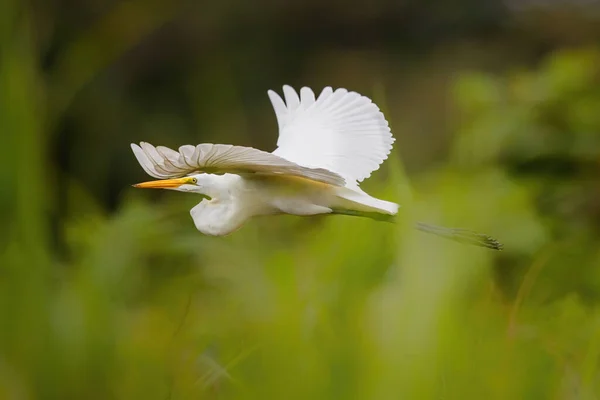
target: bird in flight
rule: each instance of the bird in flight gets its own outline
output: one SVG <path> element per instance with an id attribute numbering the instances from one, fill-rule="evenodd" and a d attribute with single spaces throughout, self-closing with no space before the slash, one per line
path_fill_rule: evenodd
<path id="1" fill-rule="evenodd" d="M 162 146 L 154 146 L 145 142 L 131 145 L 134 155 L 146 173 L 158 180 L 132 185 L 138 188 L 157 188 L 202 194 L 205 198 L 189 211 L 197 229 L 207 235 L 222 236 L 236 231 L 249 219 L 255 216 L 286 214 L 305 216 L 328 214 L 343 214 L 394 222 L 398 211 L 399 204 L 373 197 L 360 188 L 359 184 L 381 166 L 391 152 L 394 141 L 388 122 L 376 104 L 361 94 L 341 88 L 335 90 L 326 86 L 317 97 L 309 87 L 302 87 L 299 93 L 286 84 L 283 88 L 283 98 L 270 89 L 268 94 L 276 115 L 279 131 L 277 147 L 272 153 L 250 147 L 208 143 L 180 146 L 178 151 Z M 458 241 L 498 250 L 502 248 L 501 244 L 489 236 L 463 229 L 442 227 L 419 222 L 415 227 L 420 230 Z"/>

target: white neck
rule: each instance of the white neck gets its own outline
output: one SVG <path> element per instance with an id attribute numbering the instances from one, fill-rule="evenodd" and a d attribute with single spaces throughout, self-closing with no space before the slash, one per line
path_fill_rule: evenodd
<path id="1" fill-rule="evenodd" d="M 240 191 L 243 186 L 243 180 L 240 176 L 233 174 L 218 175 L 208 174 L 201 174 L 194 176 L 198 179 L 196 188 L 191 191 L 209 196 L 211 200 L 205 199 L 189 211 L 197 229 L 201 232 L 207 235 L 218 236 L 226 235 L 236 230 L 251 216 L 243 205 L 239 198 Z"/>

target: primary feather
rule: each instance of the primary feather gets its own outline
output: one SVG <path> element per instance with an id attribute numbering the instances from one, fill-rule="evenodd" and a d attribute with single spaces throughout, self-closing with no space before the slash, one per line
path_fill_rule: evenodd
<path id="1" fill-rule="evenodd" d="M 326 87 L 317 98 L 311 88 L 303 87 L 300 91 L 300 95 L 290 86 L 284 85 L 283 90 L 285 101 L 273 90 L 267 91 L 277 118 L 279 129 L 279 136 L 274 154 L 303 166 L 317 168 L 324 168 L 340 175 L 345 179 L 348 187 L 358 188 L 358 183 L 370 176 L 388 156 L 392 148 L 394 141 L 389 125 L 380 109 L 369 98 L 342 88 L 334 90 L 330 87 Z"/>
<path id="2" fill-rule="evenodd" d="M 148 143 L 142 142 L 139 146 L 135 144 L 130 144 L 134 154 L 146 173 L 156 178 L 161 179 L 180 177 L 200 172 L 223 174 L 224 173 L 256 173 L 268 175 L 285 175 L 301 177 L 337 186 L 343 186 L 345 182 L 340 175 L 322 168 L 313 168 L 302 166 L 273 154 L 250 147 L 206 143 L 195 146 L 189 145 L 181 146 L 178 152 L 166 147 L 160 146 L 155 147 Z"/>

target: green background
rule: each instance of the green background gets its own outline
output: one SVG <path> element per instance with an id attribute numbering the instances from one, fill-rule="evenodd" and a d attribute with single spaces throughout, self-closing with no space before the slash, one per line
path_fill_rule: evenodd
<path id="1" fill-rule="evenodd" d="M 0 399 L 597 399 L 600 394 L 600 4 L 595 1 L 374 1 L 361 3 L 334 1 L 132 1 L 2 0 L 0 10 Z M 373 195 L 402 204 L 398 226 L 350 217 L 279 217 L 253 220 L 232 236 L 211 239 L 196 232 L 188 211 L 199 199 L 187 193 L 133 190 L 130 184 L 149 179 L 130 152 L 129 143 L 143 141 L 171 147 L 204 142 L 241 144 L 273 151 L 278 128 L 266 91 L 285 84 L 320 91 L 323 86 L 344 87 L 371 97 L 385 112 L 397 140 L 390 158 L 362 187 Z M 504 243 L 503 253 L 461 245 L 413 230 L 417 220 L 484 231 Z"/>

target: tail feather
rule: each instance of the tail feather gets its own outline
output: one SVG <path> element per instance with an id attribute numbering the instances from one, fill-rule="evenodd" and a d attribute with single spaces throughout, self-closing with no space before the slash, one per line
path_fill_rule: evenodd
<path id="1" fill-rule="evenodd" d="M 503 249 L 503 245 L 495 239 L 488 235 L 461 228 L 450 228 L 433 225 L 422 222 L 417 222 L 415 228 L 423 232 L 429 233 L 464 244 L 469 244 L 477 246 L 500 251 Z M 363 217 L 386 222 L 395 223 L 397 219 L 396 215 L 385 214 L 376 212 L 370 212 L 342 209 L 334 209 L 332 214 L 338 214 Z"/>
<path id="2" fill-rule="evenodd" d="M 364 212 L 383 213 L 393 215 L 397 213 L 399 208 L 399 205 L 393 202 L 379 199 L 371 196 L 364 192 L 359 186 L 357 186 L 350 188 L 338 188 L 337 196 L 344 201 L 339 206 L 339 208 L 360 210 Z"/>
<path id="3" fill-rule="evenodd" d="M 345 215 L 362 217 L 369 218 L 375 220 L 387 222 L 396 222 L 397 215 L 379 213 L 381 212 L 374 212 L 364 211 L 345 209 L 333 209 L 332 214 L 338 214 Z"/>

